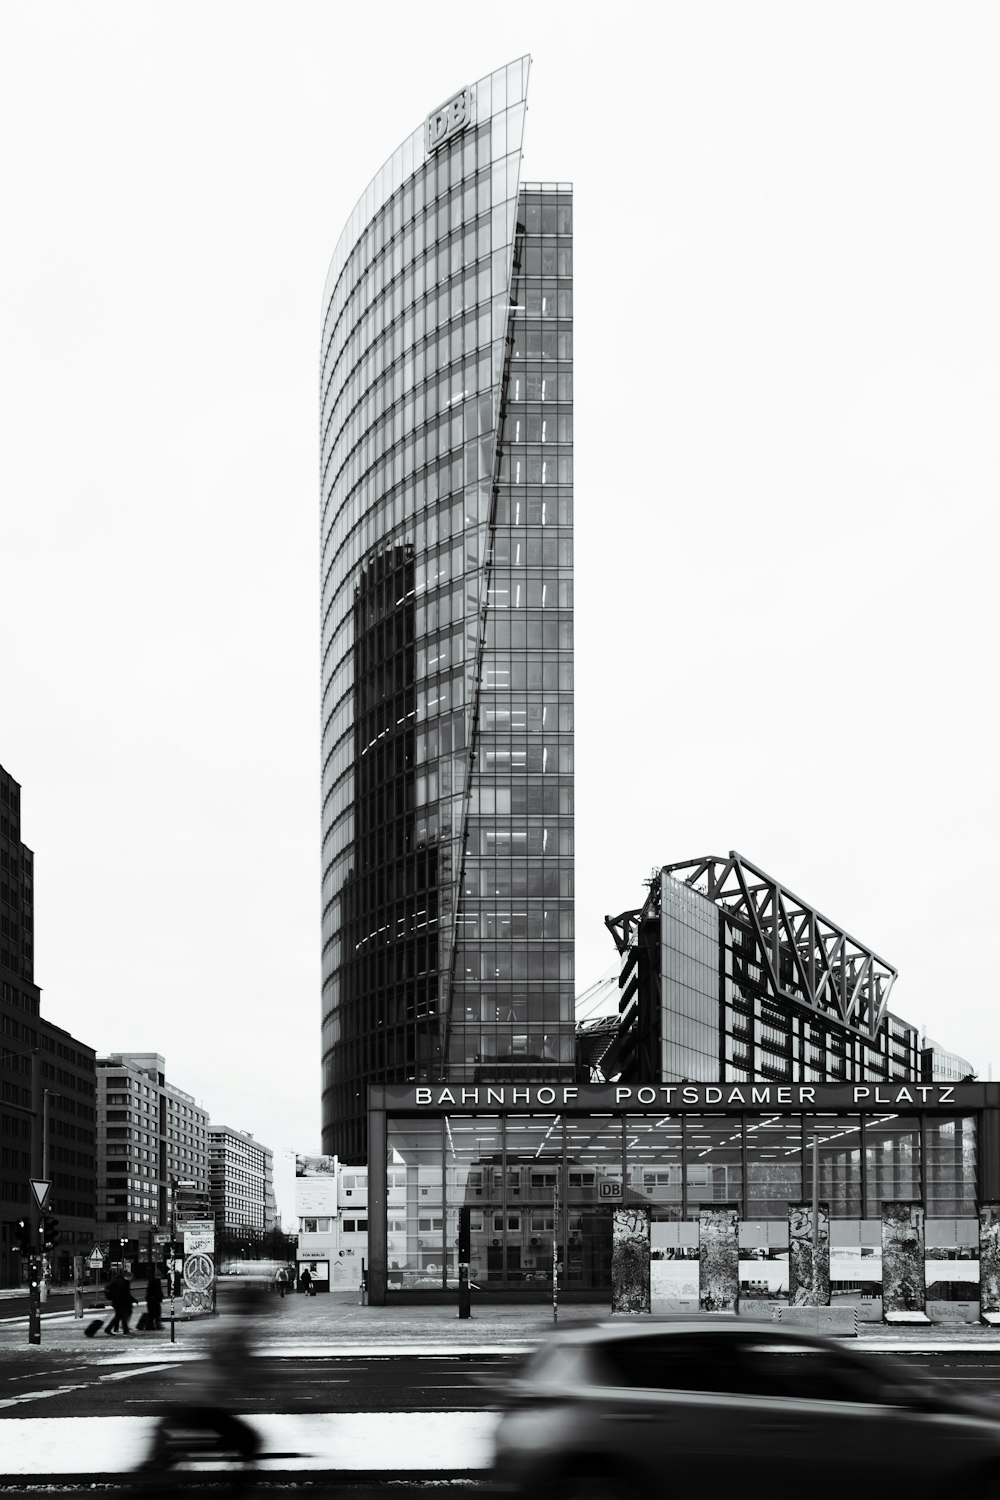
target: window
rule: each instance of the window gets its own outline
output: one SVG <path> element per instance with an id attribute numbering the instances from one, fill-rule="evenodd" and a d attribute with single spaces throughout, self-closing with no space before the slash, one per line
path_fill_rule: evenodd
<path id="1" fill-rule="evenodd" d="M 856 1363 L 822 1347 L 768 1338 L 763 1340 L 748 1342 L 738 1351 L 736 1363 L 741 1373 L 740 1389 L 752 1394 L 774 1397 L 783 1400 L 795 1399 L 821 1401 L 876 1402 L 891 1399 L 886 1384 L 860 1362 Z"/>
<path id="2" fill-rule="evenodd" d="M 730 1336 L 709 1334 L 697 1337 L 658 1336 L 608 1341 L 596 1349 L 597 1378 L 615 1385 L 657 1389 L 691 1390 L 720 1393 L 738 1391 L 740 1387 L 733 1361 L 734 1341 Z"/>

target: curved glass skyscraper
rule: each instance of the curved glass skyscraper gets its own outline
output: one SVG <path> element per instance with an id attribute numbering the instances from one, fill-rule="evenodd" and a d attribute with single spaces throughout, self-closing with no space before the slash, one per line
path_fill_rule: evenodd
<path id="1" fill-rule="evenodd" d="M 368 1083 L 570 1079 L 573 1069 L 572 196 L 568 184 L 521 184 L 520 168 L 529 62 L 527 56 L 459 91 L 400 146 L 362 195 L 337 245 L 325 288 L 321 359 L 321 489 L 324 1150 L 355 1160 L 364 1157 Z"/>

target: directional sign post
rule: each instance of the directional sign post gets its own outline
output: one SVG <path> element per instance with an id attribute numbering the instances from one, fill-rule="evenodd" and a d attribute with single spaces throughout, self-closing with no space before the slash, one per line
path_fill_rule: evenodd
<path id="1" fill-rule="evenodd" d="M 47 1179 L 29 1179 L 29 1184 L 36 1207 L 32 1214 L 32 1235 L 31 1258 L 29 1264 L 29 1298 L 28 1343 L 36 1345 L 41 1343 L 41 1327 L 40 1304 L 42 1299 L 43 1267 L 41 1254 L 42 1238 L 41 1219 L 48 1201 L 51 1189 L 51 1181 Z"/>
<path id="2" fill-rule="evenodd" d="M 98 1288 L 100 1277 L 105 1265 L 105 1254 L 100 1246 L 95 1245 L 88 1258 L 87 1263 L 93 1274 L 93 1287 L 95 1298 L 95 1306 L 101 1305 L 98 1296 Z"/>

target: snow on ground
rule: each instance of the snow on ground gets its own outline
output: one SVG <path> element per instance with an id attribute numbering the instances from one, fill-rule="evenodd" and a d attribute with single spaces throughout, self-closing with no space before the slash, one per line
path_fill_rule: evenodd
<path id="1" fill-rule="evenodd" d="M 265 1414 L 252 1418 L 263 1439 L 265 1453 L 294 1453 L 300 1457 L 264 1459 L 261 1468 L 358 1471 L 477 1470 L 490 1465 L 495 1412 L 371 1413 Z M 5 1477 L 34 1475 L 119 1473 L 134 1469 L 146 1456 L 155 1419 L 143 1417 L 7 1418 L 0 1423 L 0 1446 Z"/>

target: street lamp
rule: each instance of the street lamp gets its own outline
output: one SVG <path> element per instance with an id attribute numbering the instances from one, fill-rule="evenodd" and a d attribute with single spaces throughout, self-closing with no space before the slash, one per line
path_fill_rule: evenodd
<path id="1" fill-rule="evenodd" d="M 60 1093 L 43 1087 L 42 1094 L 42 1180 L 49 1180 L 49 1099 L 61 1099 L 65 1097 Z M 51 1266 L 45 1252 L 45 1244 L 40 1242 L 43 1273 L 40 1285 L 40 1299 L 43 1303 L 47 1300 Z"/>

